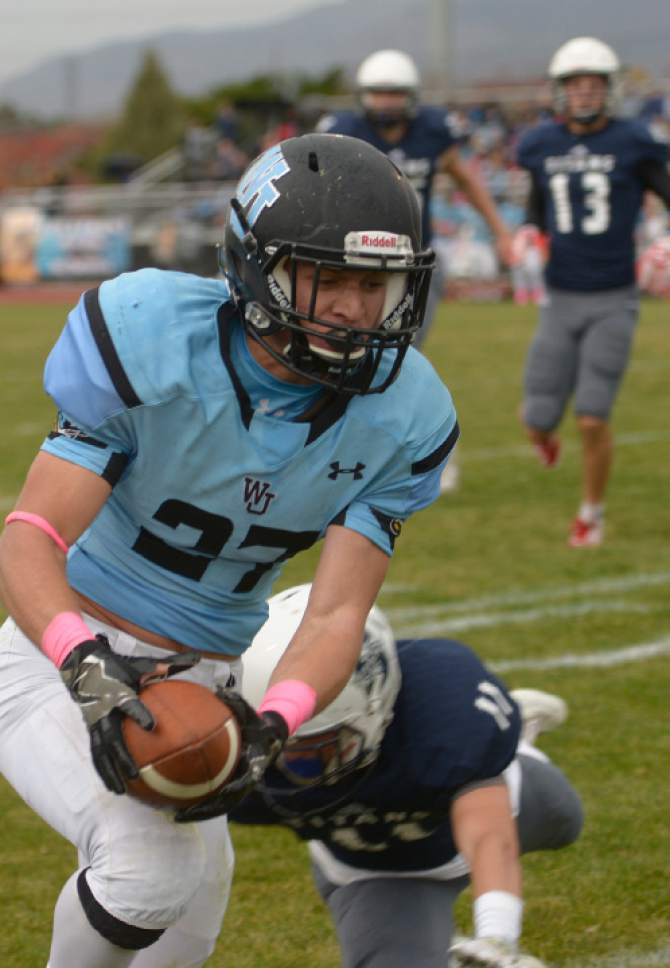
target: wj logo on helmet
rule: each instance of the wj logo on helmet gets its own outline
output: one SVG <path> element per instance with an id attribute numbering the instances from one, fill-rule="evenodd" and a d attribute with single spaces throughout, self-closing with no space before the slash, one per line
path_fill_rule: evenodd
<path id="1" fill-rule="evenodd" d="M 331 472 L 327 475 L 329 480 L 336 480 L 340 474 L 353 474 L 353 480 L 359 480 L 363 478 L 362 472 L 366 465 L 358 461 L 355 466 L 351 468 L 342 468 L 338 460 L 330 463 Z"/>
<path id="2" fill-rule="evenodd" d="M 246 216 L 249 226 L 254 226 L 263 210 L 272 206 L 280 198 L 280 193 L 273 183 L 288 173 L 290 168 L 281 150 L 281 145 L 277 145 L 262 155 L 252 166 L 238 192 L 238 200 L 244 207 L 253 202 Z"/>
<path id="3" fill-rule="evenodd" d="M 244 488 L 244 500 L 246 503 L 246 509 L 248 513 L 259 515 L 265 514 L 271 501 L 277 496 L 270 491 L 270 484 L 249 477 L 245 477 Z"/>

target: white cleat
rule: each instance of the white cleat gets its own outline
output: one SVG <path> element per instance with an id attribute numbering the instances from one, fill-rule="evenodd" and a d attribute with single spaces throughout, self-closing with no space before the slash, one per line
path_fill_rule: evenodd
<path id="1" fill-rule="evenodd" d="M 540 734 L 557 728 L 567 719 L 568 711 L 567 705 L 561 697 L 537 689 L 521 688 L 510 691 L 511 696 L 517 703 L 520 709 L 522 720 L 521 740 L 533 745 Z"/>

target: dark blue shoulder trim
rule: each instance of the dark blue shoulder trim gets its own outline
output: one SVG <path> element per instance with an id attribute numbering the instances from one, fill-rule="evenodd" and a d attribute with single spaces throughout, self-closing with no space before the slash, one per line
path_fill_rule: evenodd
<path id="1" fill-rule="evenodd" d="M 455 445 L 460 435 L 460 429 L 457 421 L 448 436 L 433 452 L 421 460 L 416 462 L 411 465 L 411 475 L 417 475 L 422 474 L 438 466 L 448 455 Z"/>
<path id="2" fill-rule="evenodd" d="M 111 337 L 99 301 L 99 289 L 95 288 L 86 291 L 84 295 L 84 303 L 88 320 L 96 345 L 118 395 L 129 409 L 141 405 L 142 401 L 137 395 L 126 374 Z"/>

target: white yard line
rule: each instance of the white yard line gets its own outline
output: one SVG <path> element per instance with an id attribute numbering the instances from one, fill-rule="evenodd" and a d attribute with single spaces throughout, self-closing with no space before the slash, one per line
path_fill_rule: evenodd
<path id="1" fill-rule="evenodd" d="M 621 951 L 608 956 L 589 958 L 586 962 L 583 958 L 578 961 L 572 960 L 563 964 L 563 968 L 667 968 L 670 964 L 670 945 L 653 951 L 642 952 L 638 951 Z"/>
<path id="2" fill-rule="evenodd" d="M 670 635 L 655 641 L 627 646 L 616 649 L 582 654 L 573 654 L 569 653 L 551 657 L 523 658 L 486 662 L 492 670 L 502 673 L 523 669 L 540 670 L 571 668 L 599 668 L 649 660 L 670 652 Z"/>
<path id="3" fill-rule="evenodd" d="M 389 606 L 385 608 L 391 620 L 399 622 L 463 612 L 474 612 L 492 607 L 499 607 L 538 603 L 566 598 L 607 593 L 620 593 L 646 587 L 670 585 L 670 572 L 661 572 L 620 577 L 597 579 L 593 581 L 532 590 L 507 591 L 500 594 L 468 599 L 437 605 L 398 607 Z M 399 586 L 403 591 L 410 590 L 409 586 Z M 389 592 L 389 587 L 384 585 L 383 594 Z M 394 586 L 392 594 L 397 590 Z"/>
<path id="4" fill-rule="evenodd" d="M 647 613 L 653 610 L 650 606 L 615 601 L 609 599 L 602 601 L 592 601 L 559 606 L 550 606 L 518 611 L 481 613 L 462 616 L 458 618 L 448 619 L 402 626 L 394 622 L 394 616 L 389 613 L 389 618 L 398 637 L 402 638 L 437 635 L 458 632 L 475 628 L 496 627 L 511 624 L 528 624 L 548 618 L 565 618 L 585 615 L 597 612 L 602 613 L 625 612 Z"/>

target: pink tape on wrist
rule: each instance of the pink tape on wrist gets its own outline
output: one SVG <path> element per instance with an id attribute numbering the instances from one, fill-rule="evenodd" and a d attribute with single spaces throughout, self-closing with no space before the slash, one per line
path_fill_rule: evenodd
<path id="1" fill-rule="evenodd" d="M 20 521 L 34 525 L 46 533 L 63 552 L 66 556 L 68 552 L 68 547 L 66 543 L 56 530 L 46 519 L 39 515 L 30 512 L 14 511 L 9 514 L 5 520 L 5 525 L 15 521 Z"/>
<path id="2" fill-rule="evenodd" d="M 77 612 L 61 612 L 56 615 L 47 626 L 42 636 L 41 643 L 42 652 L 59 668 L 73 649 L 81 643 L 95 638 L 94 634 Z"/>
<path id="3" fill-rule="evenodd" d="M 305 682 L 298 680 L 284 680 L 270 687 L 266 692 L 258 709 L 259 713 L 273 711 L 281 715 L 287 723 L 290 737 L 301 725 L 313 715 L 316 704 L 316 691 Z"/>

